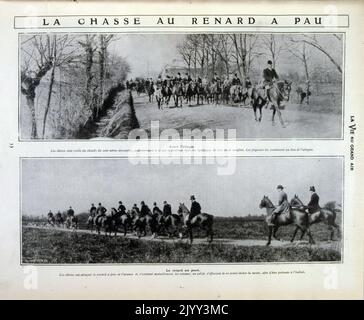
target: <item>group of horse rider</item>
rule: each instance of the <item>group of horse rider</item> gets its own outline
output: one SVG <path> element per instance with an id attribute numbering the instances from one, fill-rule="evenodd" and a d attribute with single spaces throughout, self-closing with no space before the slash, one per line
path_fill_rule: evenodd
<path id="1" fill-rule="evenodd" d="M 118 201 L 118 209 L 115 211 L 111 209 L 110 217 L 116 214 L 120 215 L 129 215 L 130 218 L 142 218 L 152 214 L 157 214 L 161 217 L 159 221 L 162 223 L 168 216 L 172 215 L 172 208 L 170 204 L 165 200 L 163 203 L 163 207 L 161 210 L 158 206 L 154 201 L 152 210 L 150 210 L 149 206 L 142 200 L 139 208 L 136 203 L 132 207 L 128 212 L 122 201 Z M 98 219 L 103 216 L 106 216 L 107 209 L 100 203 L 99 203 L 97 208 L 93 203 L 89 211 L 91 217 L 94 217 L 94 221 L 97 222 Z M 201 206 L 196 200 L 195 196 L 193 194 L 190 198 L 191 202 L 191 207 L 190 212 L 186 221 L 190 221 L 192 218 L 201 213 Z"/>
<path id="2" fill-rule="evenodd" d="M 278 185 L 277 187 L 278 195 L 278 204 L 277 206 L 272 213 L 270 221 L 269 226 L 275 226 L 275 223 L 278 215 L 290 212 L 291 206 L 288 200 L 288 197 L 282 185 Z M 320 210 L 321 208 L 319 204 L 319 195 L 318 195 L 314 186 L 310 186 L 309 191 L 311 194 L 310 200 L 308 204 L 300 209 L 306 210 L 308 214 L 312 214 Z"/>
<path id="3" fill-rule="evenodd" d="M 164 78 L 160 74 L 157 79 L 148 78 L 141 80 L 132 80 L 134 79 L 127 80 L 126 85 L 128 89 L 132 89 L 138 82 L 143 81 L 146 87 L 152 85 L 156 85 L 157 87 L 175 85 L 173 84 L 180 83 L 186 85 L 193 82 L 204 85 L 209 82 L 214 83 L 218 83 L 223 86 L 228 85 L 234 86 L 235 85 L 240 85 L 248 89 L 252 87 L 252 81 L 248 75 L 243 82 L 240 78 L 236 72 L 233 77 L 229 76 L 220 76 L 215 72 L 213 76 L 209 81 L 204 77 L 198 76 L 194 79 L 187 71 L 184 76 L 179 72 L 174 77 L 167 74 Z M 273 64 L 271 60 L 268 60 L 267 66 L 263 71 L 263 78 L 261 84 L 266 88 L 272 85 L 274 81 L 279 79 L 278 75 L 276 71 L 273 67 Z"/>

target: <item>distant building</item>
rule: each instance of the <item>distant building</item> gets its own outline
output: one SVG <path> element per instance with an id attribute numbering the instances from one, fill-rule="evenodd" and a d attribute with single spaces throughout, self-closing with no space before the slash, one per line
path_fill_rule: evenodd
<path id="1" fill-rule="evenodd" d="M 190 69 L 184 64 L 175 58 L 170 64 L 165 65 L 164 69 L 162 70 L 161 75 L 163 78 L 167 75 L 171 77 L 176 77 L 179 72 L 183 77 L 186 73 L 190 73 L 192 75 L 190 76 L 195 76 L 194 73 L 195 70 L 192 66 Z M 200 69 L 201 68 L 196 68 L 196 74 L 199 75 Z"/>

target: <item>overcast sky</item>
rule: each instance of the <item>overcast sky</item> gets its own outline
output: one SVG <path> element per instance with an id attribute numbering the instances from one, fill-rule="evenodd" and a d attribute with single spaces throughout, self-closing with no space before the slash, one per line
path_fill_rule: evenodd
<path id="1" fill-rule="evenodd" d="M 149 76 L 154 77 L 158 75 L 164 68 L 168 64 L 174 64 L 174 60 L 178 60 L 178 64 L 184 64 L 177 50 L 177 45 L 184 42 L 185 34 L 117 34 L 118 40 L 114 41 L 110 47 L 110 52 L 125 57 L 131 67 L 131 72 L 128 77 L 133 79 L 137 76 L 145 77 Z M 297 71 L 301 74 L 305 71 L 302 63 L 288 51 L 294 49 L 294 43 L 288 41 L 290 38 L 297 40 L 302 36 L 295 34 L 276 34 L 277 48 L 284 48 L 280 52 L 277 62 L 276 68 L 279 73 L 286 73 L 289 71 Z M 320 43 L 335 59 L 338 63 L 342 63 L 342 42 L 340 41 L 331 34 L 316 34 L 316 38 Z M 335 71 L 334 66 L 324 54 L 316 49 L 306 45 L 306 52 L 308 56 L 308 63 L 310 72 L 312 72 L 314 67 L 318 65 L 329 69 Z M 269 34 L 265 35 L 261 35 L 258 44 L 254 50 L 259 55 L 254 62 L 253 67 L 260 71 L 265 66 L 267 59 L 271 59 L 266 48 L 262 46 L 262 37 L 269 37 Z"/>
<path id="2" fill-rule="evenodd" d="M 217 174 L 217 165 L 184 165 L 133 165 L 126 159 L 22 159 L 22 214 L 38 215 L 45 214 L 50 210 L 54 212 L 66 210 L 71 204 L 77 213 L 83 212 L 89 209 L 91 203 L 101 202 L 110 211 L 110 207 L 117 207 L 117 201 L 122 200 L 128 209 L 135 203 L 139 204 L 143 200 L 151 207 L 155 200 L 161 207 L 163 200 L 169 201 L 175 213 L 179 202 L 184 202 L 190 206 L 189 196 L 194 194 L 202 207 L 203 211 L 219 216 L 240 216 L 263 213 L 258 206 L 263 195 L 268 195 L 275 204 L 277 200 L 276 184 L 283 184 L 290 200 L 296 192 L 306 204 L 310 196 L 308 189 L 310 185 L 315 185 L 320 196 L 320 205 L 333 200 L 342 203 L 342 159 L 333 158 L 239 158 L 237 162 L 235 175 L 223 176 Z"/>

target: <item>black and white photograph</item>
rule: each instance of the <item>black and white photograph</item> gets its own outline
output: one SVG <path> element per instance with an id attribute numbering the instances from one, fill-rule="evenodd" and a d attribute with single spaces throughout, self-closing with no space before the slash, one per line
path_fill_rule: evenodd
<path id="1" fill-rule="evenodd" d="M 230 175 L 219 175 L 218 164 L 212 161 L 201 164 L 135 164 L 124 158 L 21 158 L 21 226 L 22 264 L 29 264 L 178 263 L 281 263 L 341 262 L 343 207 L 343 159 L 339 157 L 238 157 L 233 159 L 234 174 Z"/>
<path id="2" fill-rule="evenodd" d="M 177 33 L 173 34 L 147 33 L 51 33 L 19 34 L 19 140 L 97 139 L 160 138 L 164 130 L 173 129 L 182 137 L 188 129 L 198 138 L 250 140 L 263 139 L 343 139 L 343 106 L 345 33 L 291 33 Z M 152 136 L 152 127 L 158 125 L 158 133 Z M 217 136 L 217 129 L 223 130 L 223 135 Z M 234 132 L 234 136 L 228 136 L 228 132 Z"/>

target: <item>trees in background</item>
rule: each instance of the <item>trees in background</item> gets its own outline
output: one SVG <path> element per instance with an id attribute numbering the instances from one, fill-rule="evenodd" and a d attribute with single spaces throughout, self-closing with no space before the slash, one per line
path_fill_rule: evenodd
<path id="1" fill-rule="evenodd" d="M 336 60 L 334 56 L 335 51 L 339 48 L 342 43 L 342 35 L 332 34 L 331 46 L 327 46 L 320 35 L 305 34 L 301 35 L 273 34 L 255 34 L 234 33 L 230 34 L 191 34 L 186 36 L 184 41 L 178 46 L 178 50 L 188 69 L 192 74 L 211 78 L 215 71 L 224 77 L 236 73 L 243 79 L 257 74 L 257 70 L 254 70 L 254 65 L 258 64 L 260 60 L 257 58 L 264 57 L 272 61 L 275 68 L 278 60 L 280 64 L 289 63 L 295 60 L 301 64 L 304 74 L 300 79 L 306 81 L 312 79 L 309 60 L 311 56 L 323 54 L 338 72 L 342 74 L 341 62 Z"/>

